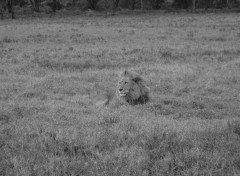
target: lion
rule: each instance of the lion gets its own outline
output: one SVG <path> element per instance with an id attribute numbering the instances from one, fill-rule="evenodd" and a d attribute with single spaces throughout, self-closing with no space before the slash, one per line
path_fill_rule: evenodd
<path id="1" fill-rule="evenodd" d="M 119 100 L 127 103 L 131 105 L 145 104 L 146 103 L 149 101 L 149 88 L 147 87 L 145 82 L 138 74 L 134 73 L 130 73 L 130 72 L 126 70 L 120 75 L 120 79 L 117 86 L 116 91 L 116 95 Z"/>
<path id="2" fill-rule="evenodd" d="M 110 94 L 103 100 L 96 103 L 97 106 L 102 105 L 112 104 L 111 102 L 110 104 L 110 99 L 113 99 L 115 103 L 134 105 L 144 104 L 148 102 L 150 98 L 149 95 L 149 88 L 147 87 L 145 82 L 138 74 L 124 70 L 120 75 L 119 81 L 118 81 L 116 90 L 115 94 L 115 98 L 114 96 L 110 96 Z"/>

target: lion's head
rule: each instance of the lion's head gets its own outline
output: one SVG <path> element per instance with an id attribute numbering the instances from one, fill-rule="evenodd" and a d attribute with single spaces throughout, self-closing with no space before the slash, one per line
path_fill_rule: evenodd
<path id="1" fill-rule="evenodd" d="M 125 70 L 120 76 L 120 80 L 118 83 L 116 91 L 116 94 L 119 99 L 124 101 L 132 105 L 143 104 L 149 101 L 149 89 L 146 85 L 144 80 L 138 75 L 134 73 L 130 73 L 130 72 Z"/>

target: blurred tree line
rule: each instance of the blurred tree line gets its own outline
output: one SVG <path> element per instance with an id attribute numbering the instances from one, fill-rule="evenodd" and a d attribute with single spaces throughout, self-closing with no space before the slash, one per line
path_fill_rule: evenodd
<path id="1" fill-rule="evenodd" d="M 11 0 L 16 4 L 26 4 L 30 3 L 34 8 L 37 12 L 39 10 L 39 6 L 43 5 L 47 5 L 52 8 L 53 11 L 58 10 L 64 7 L 69 9 L 72 8 L 77 8 L 83 10 L 89 9 L 96 10 L 115 10 L 119 8 L 127 8 L 132 10 L 137 9 L 146 9 L 144 10 L 152 9 L 156 10 L 161 9 L 192 9 L 194 10 L 198 8 L 202 8 L 206 9 L 213 8 L 217 8 L 221 9 L 226 8 L 235 8 L 240 6 L 240 0 Z"/>
<path id="2" fill-rule="evenodd" d="M 206 10 L 210 8 L 216 8 L 220 9 L 229 8 L 240 8 L 240 0 L 0 0 L 0 13 L 2 13 L 3 15 L 4 7 L 6 7 L 12 11 L 12 17 L 14 14 L 12 6 L 16 6 L 25 7 L 27 6 L 31 8 L 36 12 L 41 12 L 40 8 L 48 7 L 52 11 L 50 12 L 55 12 L 56 10 L 65 9 L 76 9 L 85 10 L 89 9 L 94 10 L 103 10 L 110 11 L 114 12 L 119 9 L 130 9 L 132 10 L 137 9 L 148 10 L 152 9 L 156 10 L 161 9 L 184 9 L 188 10 L 189 9 L 194 10 L 198 8 L 202 8 Z"/>

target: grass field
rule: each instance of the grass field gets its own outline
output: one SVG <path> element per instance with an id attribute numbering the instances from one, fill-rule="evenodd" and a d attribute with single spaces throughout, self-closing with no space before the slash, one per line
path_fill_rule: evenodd
<path id="1" fill-rule="evenodd" d="M 174 175 L 235 176 L 240 175 L 240 24 L 239 13 L 200 13 L 196 14 L 186 13 L 156 13 L 150 12 L 143 14 L 120 14 L 115 16 L 87 15 L 42 17 L 30 18 L 6 19 L 0 22 L 0 175 L 7 176 L 84 175 L 97 175 L 101 176 L 124 175 L 146 176 L 159 175 Z M 116 108 L 104 107 L 96 107 L 95 103 L 108 92 L 114 92 L 119 73 L 125 69 L 133 70 L 141 75 L 146 81 L 151 90 L 151 101 L 145 105 L 133 106 L 121 106 Z"/>

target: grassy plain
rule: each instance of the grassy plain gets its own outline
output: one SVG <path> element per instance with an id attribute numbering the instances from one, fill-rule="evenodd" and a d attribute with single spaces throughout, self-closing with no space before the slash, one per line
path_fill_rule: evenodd
<path id="1" fill-rule="evenodd" d="M 145 175 L 186 175 L 227 176 L 240 175 L 240 38 L 240 19 L 238 13 L 209 13 L 205 14 L 177 13 L 150 13 L 143 14 L 122 14 L 114 16 L 90 15 L 83 15 L 61 17 L 57 15 L 52 17 L 20 18 L 15 20 L 7 19 L 0 22 L 0 175 L 14 176 L 61 175 Z M 143 106 L 122 106 L 112 109 L 107 106 L 99 108 L 95 107 L 95 102 L 107 92 L 114 92 L 119 72 L 126 68 L 138 72 L 146 81 L 151 90 L 151 101 Z"/>

